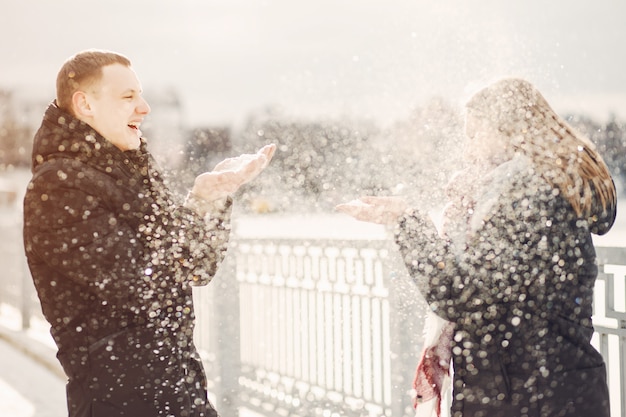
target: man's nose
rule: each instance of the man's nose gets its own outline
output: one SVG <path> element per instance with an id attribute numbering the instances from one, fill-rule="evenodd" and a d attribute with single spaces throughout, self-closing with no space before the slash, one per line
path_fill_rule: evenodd
<path id="1" fill-rule="evenodd" d="M 146 115 L 150 113 L 151 109 L 149 105 L 146 100 L 142 97 L 140 98 L 140 102 L 137 107 L 137 112 L 140 114 Z"/>

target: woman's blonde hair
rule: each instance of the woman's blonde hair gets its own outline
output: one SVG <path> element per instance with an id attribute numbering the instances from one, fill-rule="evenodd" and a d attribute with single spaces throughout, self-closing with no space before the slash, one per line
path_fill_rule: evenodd
<path id="1" fill-rule="evenodd" d="M 546 100 L 532 84 L 522 79 L 508 78 L 494 83 L 475 94 L 466 105 L 468 111 L 472 111 L 477 117 L 484 118 L 509 139 L 513 149 L 526 155 L 534 162 L 537 170 L 546 180 L 559 189 L 572 206 L 578 216 L 590 217 L 596 214 L 593 209 L 594 199 L 598 197 L 603 210 L 615 206 L 616 194 L 615 187 L 608 169 L 592 142 L 569 126 L 550 106 Z"/>

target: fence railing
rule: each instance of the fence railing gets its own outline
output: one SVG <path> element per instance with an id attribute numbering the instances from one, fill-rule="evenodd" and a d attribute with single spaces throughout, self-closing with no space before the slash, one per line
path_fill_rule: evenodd
<path id="1" fill-rule="evenodd" d="M 0 263 L 0 314 L 8 307 L 13 311 L 9 312 L 17 316 L 21 329 L 28 329 L 31 324 L 31 319 L 34 317 L 43 319 L 39 303 L 32 280 L 29 273 L 25 257 L 23 246 L 21 222 L 18 217 L 19 213 L 11 207 L 0 205 Z"/>
<path id="2" fill-rule="evenodd" d="M 411 381 L 422 341 L 422 324 L 425 307 L 391 243 L 385 240 L 293 239 L 245 238 L 234 236 L 231 249 L 213 282 L 209 286 L 196 288 L 194 296 L 197 316 L 196 343 L 203 356 L 210 383 L 209 390 L 223 415 L 236 416 L 244 408 L 269 416 L 307 417 L 311 416 L 338 417 L 411 416 L 412 412 L 410 393 Z M 612 415 L 626 417 L 626 260 L 626 248 L 598 247 L 597 252 L 600 271 L 595 290 L 594 311 L 595 334 L 593 342 L 607 363 Z M 28 327 L 32 316 L 40 317 L 40 309 L 23 259 L 19 231 L 14 230 L 0 246 L 4 272 L 0 279 L 0 304 L 9 305 L 22 314 L 22 327 Z M 13 230 L 2 225 L 4 231 Z"/>
<path id="3" fill-rule="evenodd" d="M 393 284 L 397 262 L 393 262 L 388 243 L 380 241 L 307 241 L 256 239 L 237 240 L 214 282 L 196 292 L 196 311 L 198 315 L 197 344 L 202 351 L 217 363 L 215 368 L 208 366 L 210 375 L 221 380 L 232 379 L 229 392 L 216 386 L 216 395 L 226 395 L 229 404 L 235 396 L 237 404 L 268 415 L 303 416 L 399 416 L 410 414 L 411 402 L 409 392 L 422 332 L 420 316 L 425 307 L 410 282 Z M 214 356 L 216 339 L 225 330 L 233 346 L 219 348 L 228 358 Z M 230 375 L 211 375 L 219 368 Z M 224 359 L 235 366 L 226 368 L 220 362 Z"/>

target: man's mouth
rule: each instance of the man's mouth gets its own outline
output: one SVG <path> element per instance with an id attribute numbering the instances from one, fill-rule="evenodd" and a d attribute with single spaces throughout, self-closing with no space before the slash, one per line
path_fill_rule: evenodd
<path id="1" fill-rule="evenodd" d="M 135 130 L 140 137 L 142 133 L 140 129 L 139 130 L 140 123 L 129 123 L 128 126 L 130 128 L 133 130 Z"/>

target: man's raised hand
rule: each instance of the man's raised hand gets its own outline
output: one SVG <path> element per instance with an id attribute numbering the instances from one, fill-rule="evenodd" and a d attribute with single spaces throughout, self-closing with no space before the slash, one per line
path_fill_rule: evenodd
<path id="1" fill-rule="evenodd" d="M 195 180 L 191 192 L 195 195 L 205 200 L 212 201 L 225 197 L 236 192 L 241 186 L 257 177 L 268 165 L 274 155 L 276 148 L 276 144 L 271 144 L 263 147 L 256 154 L 244 154 L 237 157 L 228 158 L 217 164 L 213 170 L 199 175 Z"/>

